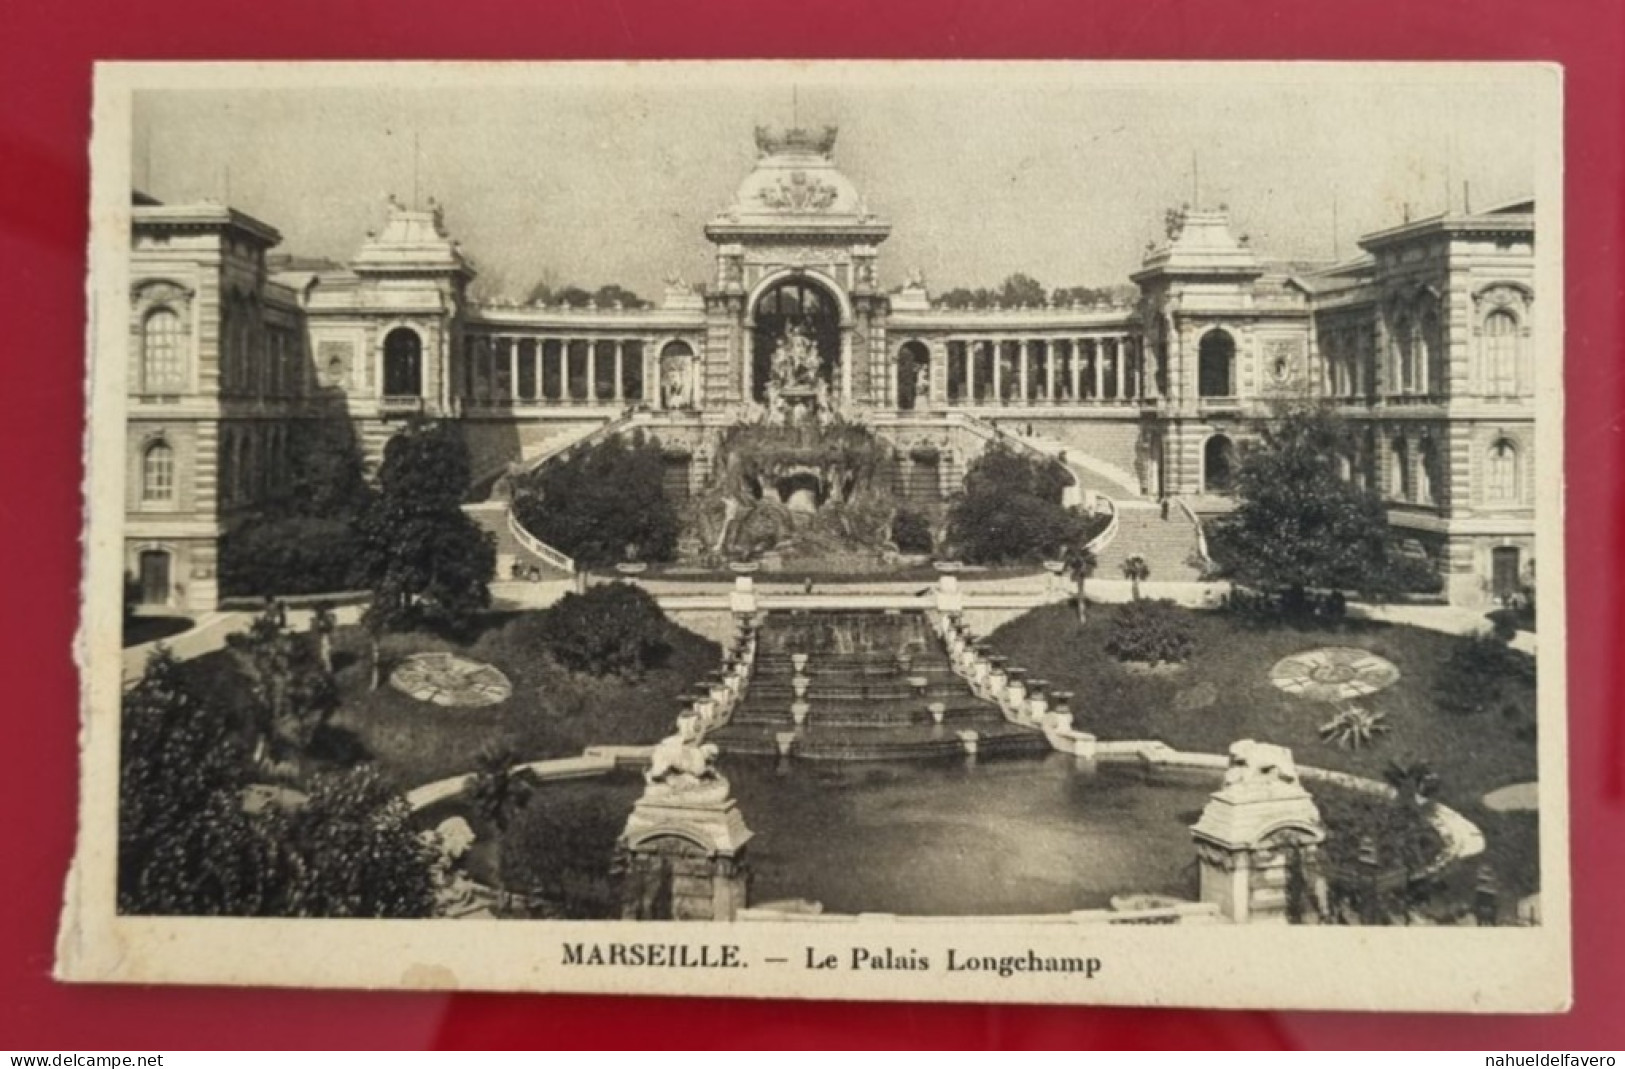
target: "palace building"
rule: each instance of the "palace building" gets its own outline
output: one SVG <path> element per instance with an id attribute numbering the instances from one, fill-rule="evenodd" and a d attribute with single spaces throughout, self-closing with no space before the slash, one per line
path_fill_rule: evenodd
<path id="1" fill-rule="evenodd" d="M 1535 370 L 1557 374 L 1559 354 L 1537 354 L 1533 342 L 1534 217 L 1532 200 L 1411 221 L 1360 238 L 1357 258 L 1322 265 L 1273 262 L 1234 234 L 1225 209 L 1173 211 L 1132 277 L 1139 299 L 1116 306 L 947 309 L 918 275 L 890 292 L 878 286 L 876 265 L 891 229 L 835 165 L 835 129 L 756 132 L 758 163 L 703 233 L 714 249 L 714 274 L 698 286 L 673 278 L 653 307 L 560 307 L 471 300 L 474 265 L 448 233 L 440 209 L 388 204 L 383 222 L 342 270 L 278 271 L 269 255 L 281 239 L 274 227 L 221 204 L 166 205 L 137 193 L 133 210 L 125 542 L 128 567 L 146 603 L 202 612 L 218 605 L 218 541 L 286 485 L 290 444 L 310 420 L 345 414 L 370 459 L 404 420 L 422 416 L 460 419 L 482 478 L 536 463 L 583 437 L 643 425 L 671 446 L 671 487 L 680 493 L 703 484 L 714 437 L 732 423 L 817 406 L 860 417 L 912 456 L 910 475 L 949 491 L 994 427 L 1062 451 L 1088 491 L 1110 496 L 1119 508 L 1118 552 L 1147 554 L 1155 578 L 1192 578 L 1202 518 L 1226 510 L 1239 445 L 1280 400 L 1328 398 L 1358 426 L 1357 450 L 1340 460 L 1347 477 L 1379 489 L 1394 528 L 1441 572 L 1451 602 L 1478 607 L 1526 582 L 1533 570 Z"/>

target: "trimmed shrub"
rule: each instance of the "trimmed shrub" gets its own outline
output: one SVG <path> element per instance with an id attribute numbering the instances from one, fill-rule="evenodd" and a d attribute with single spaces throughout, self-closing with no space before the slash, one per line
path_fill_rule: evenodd
<path id="1" fill-rule="evenodd" d="M 513 507 L 522 526 L 543 541 L 559 548 L 587 567 L 606 567 L 626 561 L 666 561 L 674 558 L 680 527 L 679 515 L 665 492 L 666 463 L 660 445 L 639 432 L 630 437 L 614 436 L 546 465 L 521 483 Z"/>
<path id="2" fill-rule="evenodd" d="M 297 595 L 352 590 L 362 585 L 359 566 L 360 543 L 351 524 L 344 520 L 289 515 L 282 518 L 248 522 L 225 536 L 221 541 L 219 574 L 223 596 Z"/>
<path id="3" fill-rule="evenodd" d="M 1166 663 L 1181 664 L 1193 654 L 1195 646 L 1192 630 L 1182 611 L 1169 600 L 1139 600 L 1120 606 L 1112 617 L 1110 633 L 1105 644 L 1106 652 L 1122 661 L 1155 664 Z"/>
<path id="4" fill-rule="evenodd" d="M 956 499 L 949 513 L 948 540 L 964 560 L 980 564 L 1032 562 L 1061 557 L 1067 547 L 1082 545 L 1110 523 L 1107 516 L 1091 516 L 1061 505 L 1063 491 L 1071 479 L 1059 460 L 1031 456 L 1002 441 L 992 445 L 973 463 L 966 477 L 964 493 Z"/>
<path id="5" fill-rule="evenodd" d="M 1440 708 L 1462 715 L 1472 715 L 1498 710 L 1516 721 L 1526 701 L 1526 687 L 1534 681 L 1534 659 L 1513 649 L 1492 635 L 1480 634 L 1465 641 L 1445 659 L 1436 677 L 1435 699 Z"/>
<path id="6" fill-rule="evenodd" d="M 891 534 L 892 540 L 900 552 L 912 554 L 929 553 L 934 548 L 930 522 L 922 513 L 908 509 L 900 509 L 893 518 Z"/>
<path id="7" fill-rule="evenodd" d="M 627 680 L 638 680 L 669 653 L 670 647 L 665 636 L 669 624 L 654 598 L 639 586 L 618 582 L 591 587 L 585 594 L 570 593 L 535 619 L 535 636 L 545 650 L 564 668 L 596 676 L 615 675 Z"/>

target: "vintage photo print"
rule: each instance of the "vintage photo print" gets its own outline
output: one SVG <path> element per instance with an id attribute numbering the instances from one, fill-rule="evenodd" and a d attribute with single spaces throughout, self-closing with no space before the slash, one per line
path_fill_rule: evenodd
<path id="1" fill-rule="evenodd" d="M 1561 70 L 1530 64 L 909 63 L 105 64 L 96 73 L 88 373 L 82 826 L 60 937 L 58 975 L 69 980 L 1243 1007 L 1560 1012 L 1569 999 L 1562 529 Z"/>

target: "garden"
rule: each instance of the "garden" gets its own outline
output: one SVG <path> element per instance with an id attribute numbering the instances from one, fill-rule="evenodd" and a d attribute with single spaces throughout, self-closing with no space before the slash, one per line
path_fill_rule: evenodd
<path id="1" fill-rule="evenodd" d="M 1077 727 L 1104 740 L 1159 740 L 1179 750 L 1222 753 L 1237 739 L 1255 739 L 1289 747 L 1299 763 L 1377 780 L 1426 780 L 1428 795 L 1460 812 L 1483 831 L 1488 845 L 1479 865 L 1458 866 L 1450 875 L 1455 892 L 1487 867 L 1495 876 L 1503 904 L 1539 890 L 1537 822 L 1534 811 L 1501 811 L 1484 804 L 1486 793 L 1536 779 L 1534 661 L 1491 637 L 1464 637 L 1409 627 L 1344 619 L 1280 620 L 1234 611 L 1185 609 L 1165 602 L 1135 602 L 1092 613 L 1083 625 L 1069 607 L 1058 604 L 1033 611 L 992 632 L 990 646 L 1056 690 L 1070 691 Z M 1317 688 L 1314 677 L 1355 682 L 1351 689 Z M 1378 664 L 1392 665 L 1392 678 L 1379 678 Z"/>

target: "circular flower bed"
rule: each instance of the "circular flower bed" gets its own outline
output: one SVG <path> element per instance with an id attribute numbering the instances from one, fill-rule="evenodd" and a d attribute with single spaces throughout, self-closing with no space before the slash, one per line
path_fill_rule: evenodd
<path id="1" fill-rule="evenodd" d="M 494 666 L 448 653 L 431 652 L 411 655 L 395 668 L 389 679 L 391 686 L 418 700 L 448 707 L 479 707 L 497 704 L 511 697 L 512 685 L 505 675 Z"/>
<path id="2" fill-rule="evenodd" d="M 1400 671 L 1391 661 L 1363 649 L 1342 647 L 1325 647 L 1299 653 L 1282 659 L 1270 670 L 1270 680 L 1281 690 L 1313 700 L 1327 702 L 1341 702 L 1369 695 L 1400 680 Z"/>

